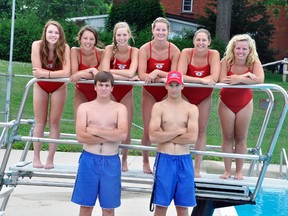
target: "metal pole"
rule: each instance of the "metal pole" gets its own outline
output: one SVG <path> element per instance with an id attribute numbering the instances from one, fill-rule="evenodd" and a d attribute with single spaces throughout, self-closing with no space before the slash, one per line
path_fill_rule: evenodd
<path id="1" fill-rule="evenodd" d="M 9 63 L 8 67 L 7 86 L 6 96 L 5 111 L 4 121 L 7 122 L 9 121 L 10 107 L 10 100 L 12 81 L 12 65 L 13 53 L 14 35 L 14 29 L 15 11 L 15 0 L 13 0 L 12 3 L 12 12 L 11 23 L 11 27 L 10 46 Z M 4 143 L 6 143 L 7 139 L 7 133 L 5 136 Z"/>

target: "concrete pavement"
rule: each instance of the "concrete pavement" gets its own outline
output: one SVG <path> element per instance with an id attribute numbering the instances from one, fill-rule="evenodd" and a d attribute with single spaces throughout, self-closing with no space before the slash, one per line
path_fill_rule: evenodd
<path id="1" fill-rule="evenodd" d="M 72 188 L 64 188 L 54 187 L 18 185 L 15 189 L 10 198 L 5 212 L 5 216 L 37 216 L 55 216 L 62 215 L 77 216 L 79 213 L 79 206 L 70 202 L 72 192 Z M 116 209 L 116 215 L 121 216 L 131 216 L 129 215 L 145 216 L 154 215 L 149 210 L 150 194 L 123 191 L 122 193 L 121 206 Z M 70 153 L 56 152 L 55 159 L 55 163 L 64 164 L 77 165 L 78 160 L 80 153 Z M 223 162 L 207 161 L 203 161 L 202 168 L 203 172 L 209 173 L 212 171 L 215 173 L 223 173 Z M 129 170 L 142 170 L 142 157 L 129 156 L 128 158 Z M 9 166 L 15 164 L 19 161 L 22 151 L 17 150 L 13 150 L 9 158 L 7 169 L 8 170 Z M 279 167 L 274 165 L 270 165 L 266 177 L 277 178 L 272 180 L 275 185 L 275 181 L 279 176 Z M 171 204 L 166 215 L 171 216 L 177 215 L 173 204 Z M 215 210 L 214 216 L 227 215 L 227 209 Z M 92 215 L 101 215 L 101 210 L 98 201 Z M 29 151 L 26 162 L 33 159 L 33 152 Z M 4 149 L 0 149 L 0 157 L 1 163 L 5 151 Z M 41 152 L 43 160 L 46 159 L 47 152 Z M 230 209 L 229 216 L 238 215 Z M 154 162 L 154 158 L 150 157 L 150 161 L 151 166 Z M 288 181 L 280 180 L 283 185 L 283 181 L 288 186 Z M 244 166 L 247 170 L 247 165 Z M 188 210 L 191 212 L 192 208 Z"/>

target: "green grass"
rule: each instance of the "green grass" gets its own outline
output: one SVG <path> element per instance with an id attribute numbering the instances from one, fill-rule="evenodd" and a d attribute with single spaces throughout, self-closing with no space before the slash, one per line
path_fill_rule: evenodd
<path id="1" fill-rule="evenodd" d="M 10 107 L 10 121 L 16 118 L 25 87 L 30 78 L 20 77 L 15 75 L 32 75 L 31 68 L 31 64 L 27 63 L 20 63 L 14 62 L 12 66 L 13 76 L 12 83 Z M 254 111 L 252 121 L 250 127 L 248 139 L 248 147 L 255 148 L 266 112 L 266 110 L 260 109 L 259 104 L 262 99 L 267 100 L 267 93 L 260 91 L 254 92 Z M 213 106 L 209 121 L 207 133 L 207 144 L 219 146 L 221 145 L 221 129 L 217 109 L 219 90 L 215 89 L 213 93 Z M 267 152 L 270 142 L 275 130 L 284 101 L 282 97 L 279 93 L 275 93 L 276 106 L 271 115 L 262 144 L 262 151 L 264 155 Z M 66 133 L 75 133 L 73 117 L 74 84 L 68 84 L 68 92 L 61 127 L 61 132 Z M 141 139 L 143 126 L 141 112 L 141 87 L 134 86 L 134 110 L 133 123 L 137 126 L 132 126 L 131 137 L 135 139 Z M 8 68 L 8 61 L 0 61 L 0 82 L 1 86 L 0 99 L 0 111 L 5 111 L 6 82 L 7 84 L 6 77 L 2 74 L 7 74 Z M 287 129 L 287 117 L 283 125 L 280 135 L 275 148 L 271 163 L 279 163 L 280 153 L 281 149 L 287 145 L 287 140 L 285 132 Z M 283 87 L 284 89 L 288 89 L 288 83 L 283 83 L 281 75 L 278 74 L 266 73 L 265 83 L 273 83 Z M 30 89 L 22 119 L 33 119 L 32 93 Z M 63 151 L 68 152 L 81 150 L 81 145 L 70 145 L 60 144 L 57 151 Z M 19 128 L 19 135 L 28 136 L 31 126 L 29 125 L 21 125 Z M 22 148 L 25 144 L 20 142 L 16 142 L 13 148 Z M 130 150 L 130 154 L 139 155 L 142 153 L 135 150 Z M 222 160 L 222 158 L 210 157 L 204 157 L 215 160 Z M 0 121 L 2 121 L 2 114 L 0 114 Z"/>

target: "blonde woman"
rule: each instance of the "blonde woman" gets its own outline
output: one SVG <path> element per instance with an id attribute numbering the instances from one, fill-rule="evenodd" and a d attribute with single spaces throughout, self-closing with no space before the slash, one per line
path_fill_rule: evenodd
<path id="1" fill-rule="evenodd" d="M 33 42 L 32 47 L 31 57 L 33 73 L 34 77 L 39 78 L 44 78 L 48 79 L 70 77 L 70 49 L 65 40 L 65 35 L 62 27 L 58 22 L 50 20 L 46 24 L 43 30 L 41 40 L 35 41 Z M 44 137 L 44 131 L 47 121 L 47 117 L 49 120 L 49 127 L 50 131 L 49 136 L 51 138 L 59 138 L 60 134 L 60 123 L 66 99 L 66 84 L 63 82 L 46 82 L 40 81 L 34 84 L 33 95 L 33 105 L 35 117 L 35 124 L 33 134 L 34 137 Z M 40 154 L 42 143 L 38 142 L 34 142 L 34 152 L 33 167 L 40 168 L 50 169 L 54 168 L 54 157 L 57 146 L 55 143 L 49 143 L 49 152 L 45 165 L 42 164 L 40 158 Z"/>
<path id="2" fill-rule="evenodd" d="M 245 154 L 247 151 L 247 137 L 250 123 L 253 111 L 253 97 L 252 90 L 248 88 L 223 88 L 220 93 L 218 111 L 221 123 L 222 131 L 222 151 L 226 153 L 232 153 Z M 264 71 L 257 53 L 255 41 L 247 34 L 240 35 L 235 35 L 228 43 L 224 57 L 221 61 L 220 82 L 231 85 L 242 84 L 259 84 L 264 82 Z M 231 171 L 232 159 L 230 158 L 224 158 L 225 172 L 220 178 L 225 179 L 230 178 L 232 173 Z M 243 180 L 242 170 L 244 162 L 244 159 L 236 159 L 236 170 L 234 179 L 239 180 Z M 235 148 L 233 151 L 233 146 L 235 143 Z"/>
<path id="3" fill-rule="evenodd" d="M 142 145 L 146 146 L 150 146 L 151 144 L 148 133 L 152 107 L 155 103 L 160 101 L 167 95 L 167 91 L 164 86 L 149 86 L 150 83 L 155 83 L 160 82 L 165 83 L 167 72 L 177 69 L 177 63 L 179 58 L 180 52 L 178 48 L 172 43 L 168 42 L 168 37 L 170 30 L 170 24 L 167 19 L 161 17 L 157 17 L 152 24 L 152 29 L 153 39 L 142 46 L 139 51 L 139 58 L 138 75 L 140 80 L 144 81 L 148 85 L 143 86 L 142 91 L 142 114 L 144 129 L 142 140 Z M 144 173 L 152 173 L 149 162 L 149 151 L 143 151 L 143 169 Z"/>
<path id="4" fill-rule="evenodd" d="M 184 82 L 193 83 L 199 83 L 205 85 L 213 85 L 217 82 L 219 78 L 220 68 L 220 56 L 218 51 L 209 48 L 211 41 L 211 36 L 208 30 L 204 29 L 200 29 L 195 32 L 194 36 L 193 41 L 194 48 L 187 48 L 182 50 L 178 64 L 178 71 L 184 74 Z M 195 150 L 205 150 L 206 146 L 206 137 L 207 125 L 212 105 L 212 96 L 213 88 L 205 88 L 185 87 L 182 92 L 183 96 L 191 103 L 198 106 L 199 112 L 199 132 L 197 141 L 195 145 Z M 195 159 L 194 170 L 196 179 L 201 177 L 200 171 L 200 167 L 203 156 L 201 155 L 195 155 Z"/>
<path id="5" fill-rule="evenodd" d="M 133 81 L 139 80 L 138 76 L 134 76 L 137 70 L 138 64 L 138 49 L 129 45 L 129 39 L 134 41 L 132 33 L 129 26 L 126 22 L 120 22 L 115 24 L 113 32 L 113 43 L 105 47 L 104 55 L 103 59 L 101 63 L 101 69 L 104 71 L 110 71 L 113 75 L 116 80 L 135 80 Z M 127 139 L 122 143 L 129 144 L 131 143 L 130 131 L 132 123 L 133 113 L 133 85 L 115 85 L 112 92 L 112 99 L 125 105 L 128 111 L 129 131 Z M 127 157 L 128 155 L 128 149 L 122 149 L 122 171 L 128 171 Z"/>

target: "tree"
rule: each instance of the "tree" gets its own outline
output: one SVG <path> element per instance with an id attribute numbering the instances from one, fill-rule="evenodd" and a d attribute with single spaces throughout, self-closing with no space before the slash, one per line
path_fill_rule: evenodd
<path id="1" fill-rule="evenodd" d="M 165 17 L 164 12 L 159 0 L 121 0 L 123 1 L 117 0 L 117 4 L 112 4 L 111 9 L 110 7 L 109 15 L 106 27 L 109 30 L 113 29 L 115 24 L 120 21 L 125 21 L 131 26 L 135 26 L 137 31 L 139 31 L 151 25 L 154 19 L 160 16 Z"/>
<path id="2" fill-rule="evenodd" d="M 26 15 L 32 13 L 36 15 L 41 23 L 46 23 L 49 19 L 60 20 L 66 19 L 71 17 L 84 16 L 89 16 L 102 14 L 106 14 L 108 10 L 110 1 L 100 0 L 80 0 L 82 1 L 74 0 L 58 0 L 48 1 L 43 4 L 43 0 L 17 0 L 16 9 L 16 17 Z"/>
<path id="3" fill-rule="evenodd" d="M 217 0 L 217 9 L 216 30 L 216 37 L 220 39 L 224 42 L 227 43 L 230 37 L 229 32 L 230 32 L 231 18 L 231 11 L 233 3 L 233 0 Z M 262 3 L 265 6 L 272 10 L 276 17 L 279 13 L 279 7 L 284 7 L 284 9 L 288 10 L 288 1 L 286 0 L 263 0 Z M 255 3 L 257 4 L 261 4 L 258 0 L 248 0 L 251 4 Z M 234 3 L 237 3 L 237 0 L 236 1 L 234 0 Z"/>
<path id="4" fill-rule="evenodd" d="M 11 17 L 12 10 L 11 9 L 11 2 L 10 2 L 6 0 L 0 0 L 0 19 L 9 18 Z"/>
<path id="5" fill-rule="evenodd" d="M 279 15 L 280 8 L 278 7 L 283 7 L 287 12 L 288 8 L 288 1 L 286 0 L 263 0 L 263 4 L 267 7 L 269 8 L 267 9 L 272 9 L 273 12 L 276 17 Z"/>
<path id="6" fill-rule="evenodd" d="M 108 10 L 109 5 L 113 0 L 59 0 L 47 1 L 44 5 L 42 0 L 16 0 L 15 17 L 14 39 L 13 56 L 13 60 L 17 61 L 30 62 L 31 45 L 34 40 L 40 39 L 44 25 L 49 19 L 54 19 L 60 22 L 64 29 L 67 41 L 70 46 L 76 45 L 75 38 L 79 29 L 79 28 L 75 23 L 67 21 L 67 18 L 80 16 L 84 16 L 102 14 L 106 14 Z M 12 0 L 0 0 L 0 18 L 1 22 L 0 27 L 0 59 L 8 60 L 9 58 L 10 43 Z"/>
<path id="7" fill-rule="evenodd" d="M 228 43 L 228 42 L 230 38 L 231 17 L 232 7 L 233 0 L 218 0 L 217 3 L 217 9 L 216 28 L 216 37 L 221 39 L 224 43 Z"/>
<path id="8" fill-rule="evenodd" d="M 255 39 L 257 46 L 258 53 L 262 62 L 270 62 L 274 60 L 274 56 L 276 52 L 268 48 L 269 45 L 273 36 L 274 29 L 273 25 L 269 24 L 269 16 L 267 12 L 266 7 L 261 4 L 246 4 L 249 2 L 246 0 L 238 0 L 233 2 L 232 9 L 231 24 L 231 28 L 229 34 L 232 36 L 238 34 L 247 33 L 251 35 Z M 207 28 L 213 36 L 216 34 L 215 29 L 216 18 L 215 9 L 217 6 L 215 0 L 211 0 L 207 7 L 205 8 L 206 16 L 199 19 L 199 23 Z"/>

